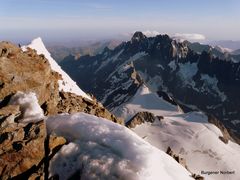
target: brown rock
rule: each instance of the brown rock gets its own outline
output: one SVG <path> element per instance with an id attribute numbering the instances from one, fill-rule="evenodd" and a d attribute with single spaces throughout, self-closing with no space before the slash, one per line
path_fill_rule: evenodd
<path id="1" fill-rule="evenodd" d="M 53 114 L 56 112 L 55 108 L 57 104 L 58 94 L 58 84 L 57 82 L 60 77 L 58 74 L 52 71 L 48 62 L 48 61 L 41 56 L 37 55 L 36 51 L 29 48 L 26 52 L 22 52 L 22 50 L 16 46 L 10 43 L 4 42 L 0 42 L 0 51 L 2 51 L 0 58 L 0 80 L 1 84 L 0 93 L 0 99 L 2 99 L 9 95 L 16 93 L 17 91 L 28 92 L 32 91 L 36 93 L 40 104 L 41 105 L 45 103 L 47 104 L 45 111 L 46 114 Z"/>
<path id="2" fill-rule="evenodd" d="M 196 180 L 204 180 L 204 177 L 201 176 L 196 174 L 192 174 L 192 177 Z"/>
<path id="3" fill-rule="evenodd" d="M 49 151 L 49 157 L 53 157 L 56 152 L 67 142 L 65 138 L 60 136 L 56 136 L 55 134 L 51 134 L 48 138 L 49 138 L 49 147 L 48 145 Z"/>
<path id="4" fill-rule="evenodd" d="M 20 116 L 20 111 L 19 106 L 15 105 L 11 105 L 4 107 L 0 109 L 0 131 L 3 128 L 7 128 L 5 127 L 9 125 L 7 124 L 14 122 L 15 118 L 16 118 Z"/>
<path id="5" fill-rule="evenodd" d="M 105 118 L 112 121 L 123 125 L 124 123 L 123 119 L 118 118 L 116 117 L 112 114 L 105 108 L 99 103 L 95 100 L 91 101 L 83 97 L 76 95 L 72 93 L 66 92 L 61 92 L 59 93 L 60 97 L 59 102 L 58 101 L 57 107 L 58 113 L 69 113 L 71 114 L 77 112 L 85 112 L 85 113 L 94 115 L 100 117 Z"/>
<path id="6" fill-rule="evenodd" d="M 0 154 L 0 178 L 5 179 L 12 178 L 21 174 L 25 172 L 34 167 L 38 166 L 43 159 L 45 155 L 45 150 L 44 143 L 46 136 L 45 122 L 41 121 L 40 122 L 34 123 L 25 124 L 15 123 L 10 124 L 7 128 L 1 129 L 1 133 L 0 140 L 1 138 L 0 149 L 1 149 Z"/>
<path id="7" fill-rule="evenodd" d="M 18 105 L 7 105 L 0 108 L 0 120 L 1 124 L 0 129 L 0 179 L 9 179 L 13 178 L 24 179 L 44 179 L 48 174 L 47 168 L 50 160 L 55 153 L 67 142 L 63 137 L 59 137 L 55 135 L 51 135 L 47 136 L 47 132 L 45 122 L 41 121 L 28 123 L 17 123 L 16 119 L 21 115 L 20 109 Z"/>

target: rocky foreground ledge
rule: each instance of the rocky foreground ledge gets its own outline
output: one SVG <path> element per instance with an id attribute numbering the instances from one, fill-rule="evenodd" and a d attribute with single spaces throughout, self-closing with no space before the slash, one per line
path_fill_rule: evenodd
<path id="1" fill-rule="evenodd" d="M 54 155 L 67 141 L 65 138 L 51 134 L 47 131 L 44 118 L 36 120 L 34 118 L 29 122 L 22 122 L 21 120 L 25 114 L 24 109 L 18 105 L 10 104 L 11 98 L 19 92 L 27 93 L 34 92 L 45 116 L 55 115 L 61 113 L 66 113 L 83 112 L 105 118 L 117 123 L 123 124 L 123 120 L 117 118 L 113 115 L 99 103 L 95 99 L 92 101 L 83 97 L 67 92 L 59 91 L 58 84 L 58 80 L 62 78 L 60 74 L 52 70 L 48 61 L 44 55 L 38 55 L 36 51 L 29 48 L 25 51 L 11 43 L 7 42 L 1 42 L 0 45 L 0 179 L 48 179 L 48 168 L 49 162 Z"/>
<path id="2" fill-rule="evenodd" d="M 22 114 L 19 106 L 15 105 L 9 105 L 0 109 L 0 118 L 1 122 L 0 133 L 0 179 L 47 179 L 48 175 L 48 166 L 49 162 L 55 153 L 66 143 L 66 139 L 62 137 L 47 133 L 45 122 L 41 120 L 37 122 L 25 123 L 18 122 L 18 119 Z"/>

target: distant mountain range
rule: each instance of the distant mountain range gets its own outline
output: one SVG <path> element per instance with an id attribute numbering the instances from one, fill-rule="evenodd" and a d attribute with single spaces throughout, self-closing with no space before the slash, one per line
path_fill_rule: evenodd
<path id="1" fill-rule="evenodd" d="M 0 43 L 0 160 L 0 173 L 2 179 L 133 179 L 156 180 L 161 179 L 168 180 L 183 179 L 235 180 L 239 177 L 240 167 L 240 141 L 235 135 L 238 129 L 239 105 L 239 63 L 235 62 L 230 59 L 222 59 L 208 51 L 196 52 L 191 49 L 189 42 L 179 42 L 165 35 L 148 38 L 142 32 L 136 32 L 130 41 L 122 43 L 114 49 L 104 48 L 103 52 L 93 56 L 82 56 L 78 58 L 70 55 L 60 63 L 78 83 L 79 87 L 53 59 L 40 38 L 33 40 L 31 44 L 20 48 L 8 42 Z M 84 90 L 94 93 L 94 95 L 86 94 Z M 95 96 L 103 103 L 98 102 Z M 111 112 L 104 107 L 105 105 Z"/>
<path id="2" fill-rule="evenodd" d="M 210 41 L 209 44 L 213 46 L 219 46 L 227 48 L 234 50 L 236 50 L 240 49 L 240 41 L 226 40 L 220 40 L 218 41 Z"/>
<path id="3" fill-rule="evenodd" d="M 230 49 L 221 47 L 222 46 L 213 46 L 205 44 L 201 44 L 197 42 L 194 43 L 188 42 L 187 43 L 189 47 L 189 48 L 198 53 L 201 54 L 203 51 L 211 53 L 212 55 L 221 59 L 224 59 L 230 61 L 236 62 L 240 62 L 240 50 L 236 50 L 234 51 Z"/>
<path id="4" fill-rule="evenodd" d="M 112 49 L 119 45 L 122 41 L 118 40 L 106 40 L 102 41 L 94 42 L 85 43 L 85 44 L 73 47 L 61 45 L 51 45 L 47 47 L 53 58 L 58 62 L 62 61 L 64 58 L 70 55 L 74 56 L 77 60 L 80 56 L 89 55 L 95 55 L 103 51 L 104 48 L 107 47 L 110 49 Z"/>
<path id="5" fill-rule="evenodd" d="M 93 94 L 107 107 L 112 111 L 120 105 L 129 101 L 134 95 L 143 83 L 153 92 L 159 93 L 163 92 L 166 93 L 176 101 L 185 112 L 193 110 L 200 110 L 209 114 L 213 114 L 216 117 L 227 127 L 233 132 L 240 134 L 240 98 L 239 94 L 240 88 L 240 63 L 230 55 L 225 58 L 225 52 L 221 52 L 218 48 L 213 48 L 208 45 L 202 45 L 198 43 L 180 42 L 172 39 L 167 35 L 161 35 L 147 38 L 142 32 L 136 32 L 130 41 L 122 43 L 113 50 L 107 48 L 101 53 L 95 56 L 84 56 L 77 60 L 70 56 L 60 63 L 62 67 L 85 91 Z"/>

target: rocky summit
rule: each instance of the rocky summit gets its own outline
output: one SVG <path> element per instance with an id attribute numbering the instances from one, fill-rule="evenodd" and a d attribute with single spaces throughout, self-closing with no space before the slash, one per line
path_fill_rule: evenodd
<path id="1" fill-rule="evenodd" d="M 0 45 L 0 179 L 47 179 L 49 175 L 48 169 L 50 160 L 67 141 L 65 138 L 48 132 L 46 126 L 43 115 L 37 119 L 34 115 L 25 111 L 25 109 L 31 107 L 26 103 L 27 99 L 24 99 L 23 106 L 17 103 L 11 103 L 17 94 L 32 93 L 36 94 L 37 100 L 45 116 L 55 115 L 59 113 L 66 113 L 83 112 L 105 118 L 118 123 L 123 124 L 122 120 L 117 118 L 113 115 L 99 103 L 95 100 L 91 100 L 75 94 L 68 92 L 59 91 L 58 80 L 62 78 L 61 74 L 52 70 L 48 61 L 43 54 L 37 54 L 36 50 L 29 48 L 23 50 L 15 45 L 8 42 L 1 42 Z M 27 115 L 32 120 L 28 122 L 23 122 L 22 118 Z"/>
<path id="2" fill-rule="evenodd" d="M 6 105 L 7 100 L 9 100 L 12 95 L 19 91 L 24 92 L 32 92 L 36 93 L 39 103 L 43 110 L 45 115 L 53 115 L 58 113 L 62 113 L 85 112 L 91 114 L 98 115 L 102 117 L 108 117 L 108 119 L 121 123 L 121 120 L 117 118 L 113 115 L 99 103 L 95 100 L 90 100 L 81 96 L 75 95 L 71 92 L 67 92 L 59 91 L 58 80 L 61 79 L 61 74 L 52 70 L 48 61 L 43 54 L 38 55 L 35 49 L 28 48 L 25 52 L 18 47 L 10 43 L 6 42 L 2 42 L 0 45 L 0 51 L 2 51 L 0 59 L 0 81 L 1 85 L 0 90 L 0 97 L 3 101 L 1 102 L 2 106 Z"/>

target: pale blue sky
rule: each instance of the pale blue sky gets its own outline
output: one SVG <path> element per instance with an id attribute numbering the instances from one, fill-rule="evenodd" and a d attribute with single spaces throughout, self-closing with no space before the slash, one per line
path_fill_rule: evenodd
<path id="1" fill-rule="evenodd" d="M 161 33 L 166 33 L 173 35 L 176 33 L 194 33 L 203 34 L 208 40 L 223 40 L 225 39 L 240 40 L 240 1 L 238 0 L 120 0 L 35 0 L 0 0 L 0 40 L 29 40 L 37 36 L 50 40 L 57 40 L 72 39 L 87 40 L 111 38 L 127 34 L 137 30 L 145 31 L 146 30 L 155 30 Z"/>

